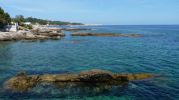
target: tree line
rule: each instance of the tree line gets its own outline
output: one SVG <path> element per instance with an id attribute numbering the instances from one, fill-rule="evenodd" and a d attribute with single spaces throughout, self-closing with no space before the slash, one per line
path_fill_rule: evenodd
<path id="1" fill-rule="evenodd" d="M 12 18 L 13 23 L 14 22 L 18 22 L 19 24 L 23 24 L 25 22 L 31 22 L 33 24 L 48 25 L 46 24 L 53 25 L 84 25 L 81 23 L 76 23 L 70 22 L 56 21 L 46 20 L 37 18 L 29 17 L 26 18 L 22 15 L 18 15 L 14 18 Z"/>
<path id="2" fill-rule="evenodd" d="M 32 22 L 30 23 L 34 24 L 47 25 L 45 24 L 53 25 L 84 25 L 81 23 L 70 22 L 58 21 L 46 20 L 37 18 L 29 17 L 26 18 L 22 15 L 18 15 L 13 18 L 11 18 L 9 14 L 6 12 L 0 7 L 0 28 L 2 28 L 6 25 L 11 24 L 11 22 L 16 22 L 20 24 L 21 25 L 22 25 L 26 22 Z"/>
<path id="3" fill-rule="evenodd" d="M 0 28 L 2 28 L 6 25 L 10 24 L 11 22 L 11 18 L 9 14 L 7 13 L 0 7 Z"/>

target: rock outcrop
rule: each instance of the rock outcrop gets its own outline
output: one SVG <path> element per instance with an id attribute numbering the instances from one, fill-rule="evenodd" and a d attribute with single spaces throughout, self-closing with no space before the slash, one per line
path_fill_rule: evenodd
<path id="1" fill-rule="evenodd" d="M 74 32 L 78 31 L 91 30 L 93 29 L 87 28 L 63 28 L 60 30 L 70 31 Z"/>
<path id="2" fill-rule="evenodd" d="M 12 78 L 5 83 L 5 85 L 6 83 L 5 88 L 9 90 L 22 92 L 25 91 L 29 91 L 27 90 L 33 87 L 36 86 L 40 79 L 38 75 L 26 76 L 28 75 L 24 73 L 20 73 L 20 74 Z"/>
<path id="3" fill-rule="evenodd" d="M 31 30 L 34 34 L 38 35 L 49 36 L 51 37 L 56 36 L 65 36 L 65 34 L 63 33 L 61 29 L 57 28 L 38 28 Z"/>
<path id="4" fill-rule="evenodd" d="M 34 30 L 21 30 L 17 32 L 0 32 L 0 41 L 6 41 L 21 40 L 34 40 L 49 39 L 60 39 L 58 38 L 62 37 L 66 35 L 60 31 L 48 29 L 34 29 L 36 30 L 32 29 Z"/>
<path id="5" fill-rule="evenodd" d="M 137 74 L 120 74 L 109 72 L 110 71 L 99 70 L 93 69 L 95 70 L 85 71 L 80 72 L 82 73 L 76 74 L 53 74 L 35 75 L 28 75 L 24 73 L 19 74 L 16 76 L 6 81 L 4 85 L 5 89 L 21 92 L 27 91 L 28 90 L 34 87 L 38 84 L 44 83 L 50 83 L 59 86 L 64 86 L 70 83 L 75 84 L 84 84 L 82 85 L 89 84 L 102 84 L 115 85 L 119 85 L 124 83 L 128 83 L 130 81 L 137 80 L 141 80 L 150 78 L 154 77 L 154 75 L 145 73 Z"/>
<path id="6" fill-rule="evenodd" d="M 141 37 L 144 35 L 138 34 L 124 34 L 118 33 L 120 34 L 114 33 L 86 33 L 80 32 L 76 32 L 71 34 L 73 36 L 95 36 L 108 37 Z"/>

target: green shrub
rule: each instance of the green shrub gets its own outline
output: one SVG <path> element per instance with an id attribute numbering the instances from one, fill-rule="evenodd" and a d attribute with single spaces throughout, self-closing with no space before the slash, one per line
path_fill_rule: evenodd
<path id="1" fill-rule="evenodd" d="M 33 29 L 33 26 L 31 25 L 21 24 L 21 28 L 22 27 L 26 29 Z"/>

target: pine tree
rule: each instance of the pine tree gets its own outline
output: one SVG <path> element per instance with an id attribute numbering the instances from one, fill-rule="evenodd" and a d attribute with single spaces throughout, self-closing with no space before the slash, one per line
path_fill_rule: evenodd
<path id="1" fill-rule="evenodd" d="M 11 23 L 11 19 L 9 14 L 5 12 L 4 11 L 0 6 L 0 28 L 2 28 L 6 25 Z"/>

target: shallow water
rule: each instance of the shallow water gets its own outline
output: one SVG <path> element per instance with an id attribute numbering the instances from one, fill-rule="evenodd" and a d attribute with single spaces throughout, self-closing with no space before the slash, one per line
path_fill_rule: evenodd
<path id="1" fill-rule="evenodd" d="M 28 99 L 32 100 L 37 99 L 51 99 L 55 100 L 62 99 L 84 99 L 95 100 L 97 99 L 110 100 L 179 100 L 179 87 L 177 83 L 179 83 L 179 26 L 175 25 L 171 26 L 164 25 L 166 26 L 86 26 L 94 29 L 90 31 L 96 32 L 127 33 L 133 33 L 142 34 L 145 36 L 136 38 L 132 37 L 71 37 L 69 32 L 64 32 L 68 35 L 60 40 L 56 40 L 36 41 L 35 42 L 29 41 L 3 42 L 0 43 L 0 82 L 1 86 L 0 91 L 0 98 L 5 99 Z M 53 86 L 44 85 L 46 86 L 38 86 L 34 88 L 30 91 L 26 93 L 14 93 L 10 91 L 6 91 L 2 89 L 4 81 L 13 76 L 20 71 L 26 71 L 30 74 L 57 73 L 63 73 L 78 72 L 82 70 L 88 70 L 90 69 L 102 69 L 120 73 L 142 73 L 142 72 L 158 74 L 160 77 L 155 78 L 147 80 L 137 81 L 131 82 L 126 86 L 111 87 L 110 89 L 100 89 L 92 87 L 66 87 L 65 89 L 61 89 Z"/>

